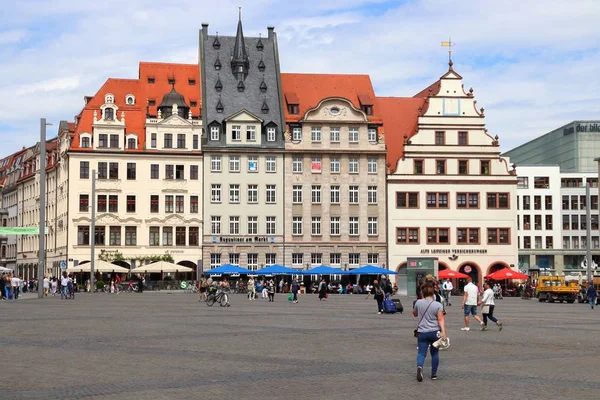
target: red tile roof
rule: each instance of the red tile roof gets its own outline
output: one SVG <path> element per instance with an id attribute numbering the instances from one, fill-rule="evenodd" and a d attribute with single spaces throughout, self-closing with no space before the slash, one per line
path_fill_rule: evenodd
<path id="1" fill-rule="evenodd" d="M 441 87 L 441 82 L 442 81 L 438 80 L 432 84 L 418 93 L 414 96 L 412 97 L 426 98 L 430 95 L 434 96 L 438 94 Z"/>
<path id="2" fill-rule="evenodd" d="M 293 104 L 294 100 L 298 100 L 299 110 L 299 114 L 289 114 L 287 108 L 287 103 L 284 105 L 285 117 L 286 122 L 296 122 L 300 120 L 308 110 L 316 106 L 324 99 L 330 97 L 339 97 L 347 99 L 359 110 L 361 106 L 359 96 L 364 99 L 375 99 L 375 95 L 369 75 L 323 74 L 281 73 L 282 85 L 285 99 Z M 373 115 L 368 116 L 369 121 L 376 123 L 382 123 L 381 115 L 376 104 L 373 108 Z"/>
<path id="3" fill-rule="evenodd" d="M 160 104 L 164 95 L 171 91 L 173 85 L 168 82 L 170 78 L 175 78 L 175 90 L 184 96 L 187 103 L 191 108 L 192 116 L 200 116 L 201 103 L 199 69 L 197 64 L 180 64 L 139 62 L 139 79 L 119 79 L 109 78 L 96 94 L 92 96 L 79 115 L 79 120 L 74 130 L 75 134 L 71 143 L 71 149 L 78 150 L 89 150 L 80 148 L 79 135 L 84 132 L 92 133 L 93 115 L 95 110 L 99 119 L 101 115 L 100 106 L 104 104 L 106 94 L 110 93 L 114 95 L 114 103 L 119 108 L 115 116 L 119 121 L 124 110 L 126 126 L 125 134 L 134 133 L 138 135 L 138 149 L 126 149 L 127 152 L 139 151 L 145 148 L 145 127 L 147 111 L 150 115 L 157 115 L 157 108 Z M 126 96 L 130 94 L 134 96 L 136 100 L 134 105 L 126 105 Z M 149 107 L 149 100 L 154 100 L 155 104 Z M 153 78 L 154 83 L 149 83 L 149 78 Z M 197 104 L 191 107 L 193 102 Z M 72 130 L 71 124 L 68 130 Z"/>
<path id="4" fill-rule="evenodd" d="M 421 109 L 425 103 L 425 99 L 417 97 L 413 98 L 385 97 L 378 97 L 376 103 L 383 117 L 383 130 L 385 134 L 385 141 L 387 149 L 387 155 L 388 173 L 393 173 L 396 169 L 398 160 L 403 156 L 404 150 L 404 136 L 411 137 L 415 134 Z"/>
<path id="5" fill-rule="evenodd" d="M 150 115 L 157 115 L 157 108 L 161 103 L 163 96 L 171 91 L 172 87 L 168 79 L 175 78 L 175 90 L 184 96 L 187 103 L 191 108 L 192 115 L 196 117 L 200 115 L 201 97 L 201 86 L 199 68 L 198 64 L 178 64 L 170 63 L 140 62 L 139 69 L 139 76 L 140 86 L 143 92 L 143 106 L 145 109 L 148 100 L 155 100 L 155 106 L 150 106 L 149 111 Z M 154 84 L 148 83 L 148 78 L 154 78 Z M 196 102 L 197 106 L 191 107 L 192 101 Z M 193 85 L 189 84 L 191 79 L 194 83 Z"/>

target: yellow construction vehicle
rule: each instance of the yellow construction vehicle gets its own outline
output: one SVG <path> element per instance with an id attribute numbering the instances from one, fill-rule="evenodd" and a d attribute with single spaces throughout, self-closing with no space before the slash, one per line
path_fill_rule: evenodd
<path id="1" fill-rule="evenodd" d="M 551 276 L 541 275 L 538 279 L 538 283 L 536 287 L 536 291 L 537 297 L 540 302 L 546 301 L 552 303 L 556 301 L 562 303 L 565 301 L 569 303 L 573 303 L 577 300 L 579 292 L 579 287 L 576 282 L 566 283 L 564 277 L 560 276 Z"/>

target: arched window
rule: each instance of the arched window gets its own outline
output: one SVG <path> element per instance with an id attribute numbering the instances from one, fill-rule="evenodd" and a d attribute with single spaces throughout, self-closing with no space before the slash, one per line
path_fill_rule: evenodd
<path id="1" fill-rule="evenodd" d="M 114 109 L 110 108 L 106 108 L 104 111 L 104 119 L 107 120 L 114 120 Z"/>
<path id="2" fill-rule="evenodd" d="M 105 103 L 114 103 L 114 96 L 112 94 L 109 94 L 105 95 Z"/>

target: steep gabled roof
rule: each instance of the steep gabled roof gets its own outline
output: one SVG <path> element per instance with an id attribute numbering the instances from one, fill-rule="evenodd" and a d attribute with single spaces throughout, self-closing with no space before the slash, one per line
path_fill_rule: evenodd
<path id="1" fill-rule="evenodd" d="M 442 81 L 438 80 L 432 84 L 415 95 L 412 97 L 419 98 L 426 98 L 430 95 L 436 95 L 439 91 L 441 86 L 441 82 Z"/>
<path id="2" fill-rule="evenodd" d="M 383 128 L 387 150 L 387 156 L 388 172 L 395 172 L 398 160 L 404 155 L 404 136 L 406 135 L 408 139 L 416 133 L 416 129 L 418 125 L 418 117 L 425 102 L 425 98 L 415 97 L 411 98 L 389 97 L 378 97 L 376 102 L 383 117 Z"/>
<path id="3" fill-rule="evenodd" d="M 330 97 L 339 97 L 348 99 L 357 109 L 361 109 L 361 103 L 359 97 L 365 101 L 369 101 L 373 103 L 376 97 L 373 88 L 369 75 L 333 74 L 313 74 L 291 73 L 282 73 L 281 77 L 284 96 L 284 101 L 285 118 L 287 122 L 296 122 L 300 120 L 308 110 L 318 105 L 321 100 Z M 367 116 L 369 120 L 374 123 L 382 123 L 381 114 L 377 104 L 373 104 L 373 115 Z M 297 104 L 299 107 L 299 114 L 290 114 L 287 108 L 287 104 Z"/>

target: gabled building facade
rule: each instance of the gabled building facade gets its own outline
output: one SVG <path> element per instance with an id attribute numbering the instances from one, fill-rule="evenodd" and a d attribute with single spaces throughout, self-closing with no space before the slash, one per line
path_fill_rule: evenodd
<path id="1" fill-rule="evenodd" d="M 287 128 L 285 150 L 285 177 L 286 263 L 297 269 L 308 269 L 322 265 L 348 270 L 369 264 L 386 267 L 386 199 L 385 194 L 386 178 L 384 138 L 379 132 L 382 121 L 369 76 L 363 75 L 282 74 Z"/>
<path id="2" fill-rule="evenodd" d="M 518 259 L 516 213 L 516 172 L 506 157 L 500 156 L 498 137 L 491 137 L 485 128 L 484 109 L 477 109 L 472 90 L 464 91 L 461 76 L 454 71 L 451 62 L 449 70 L 434 84 L 411 99 L 385 98 L 378 100 L 382 107 L 386 137 L 389 151 L 388 197 L 389 249 L 390 268 L 399 271 L 398 282 L 401 291 L 407 292 L 407 259 L 413 257 L 438 258 L 440 270 L 447 268 L 470 275 L 481 285 L 484 276 L 504 267 L 516 268 Z"/>
<path id="3" fill-rule="evenodd" d="M 214 268 L 226 263 L 242 265 L 254 270 L 266 265 L 283 264 L 284 216 L 283 212 L 284 196 L 284 126 L 281 108 L 281 85 L 276 35 L 273 28 L 269 27 L 267 37 L 244 37 L 241 18 L 237 27 L 236 36 L 209 35 L 208 24 L 203 24 L 200 34 L 200 68 L 202 79 L 202 115 L 204 130 L 203 144 L 204 172 L 204 230 L 203 235 L 204 269 Z"/>

